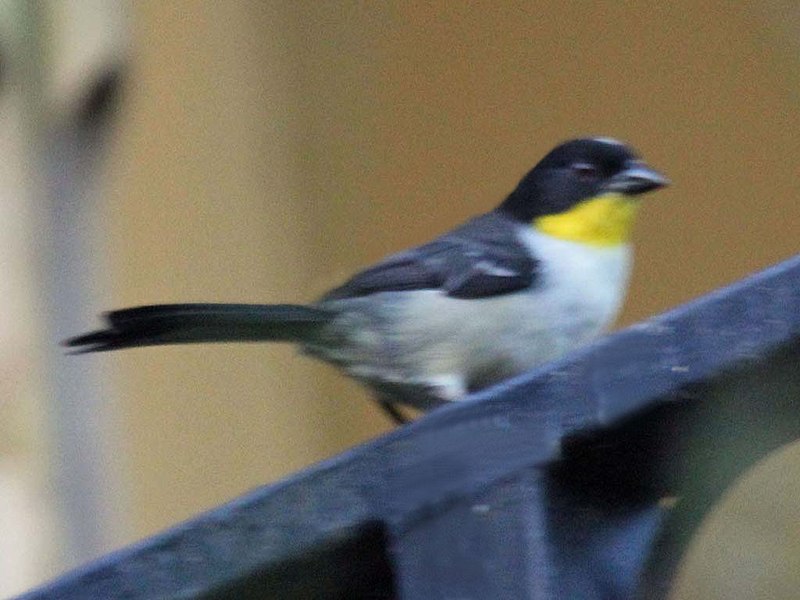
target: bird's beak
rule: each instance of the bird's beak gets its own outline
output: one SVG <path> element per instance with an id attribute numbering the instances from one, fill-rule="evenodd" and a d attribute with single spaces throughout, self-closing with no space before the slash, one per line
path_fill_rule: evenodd
<path id="1" fill-rule="evenodd" d="M 612 177 L 604 186 L 604 191 L 615 193 L 620 193 L 628 195 L 635 195 L 647 192 L 666 186 L 670 184 L 670 180 L 660 173 L 640 162 L 636 162 L 628 166 L 622 171 Z"/>

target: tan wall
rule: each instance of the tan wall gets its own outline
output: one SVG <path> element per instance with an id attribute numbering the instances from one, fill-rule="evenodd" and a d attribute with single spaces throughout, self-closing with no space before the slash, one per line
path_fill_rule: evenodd
<path id="1" fill-rule="evenodd" d="M 109 224 L 108 241 L 115 270 L 109 306 L 168 301 L 288 301 L 309 299 L 360 265 L 431 236 L 498 201 L 545 151 L 559 140 L 579 134 L 605 134 L 629 140 L 674 180 L 674 187 L 649 199 L 636 234 L 637 265 L 623 324 L 653 314 L 798 251 L 797 158 L 800 154 L 797 53 L 777 2 L 771 12 L 759 2 L 698 4 L 693 2 L 594 3 L 262 2 L 186 2 L 133 2 L 135 62 L 104 215 Z M 136 537 L 145 535 L 376 434 L 388 426 L 355 385 L 283 347 L 227 346 L 137 350 L 101 358 L 118 377 Z"/>

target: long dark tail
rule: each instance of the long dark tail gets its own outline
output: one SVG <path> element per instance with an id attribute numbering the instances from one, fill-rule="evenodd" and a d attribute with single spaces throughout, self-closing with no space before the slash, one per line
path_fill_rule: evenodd
<path id="1" fill-rule="evenodd" d="M 315 307 L 296 305 L 206 304 L 172 304 L 136 307 L 109 312 L 104 315 L 107 328 L 69 339 L 64 342 L 66 346 L 74 348 L 76 353 L 106 351 L 139 346 L 218 342 L 261 341 L 301 341 L 312 339 L 317 331 L 334 317 L 334 313 Z"/>

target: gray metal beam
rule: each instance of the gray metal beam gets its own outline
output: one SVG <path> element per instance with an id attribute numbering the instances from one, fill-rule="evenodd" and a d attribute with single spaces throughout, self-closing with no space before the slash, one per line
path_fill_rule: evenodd
<path id="1" fill-rule="evenodd" d="M 25 599 L 278 597 L 283 598 L 578 598 L 595 599 L 665 596 L 677 563 L 697 525 L 726 487 L 761 457 L 800 435 L 800 256 L 709 296 L 606 338 L 586 350 L 460 403 L 442 408 L 412 424 L 273 485 L 265 487 L 155 537 L 89 565 L 27 595 Z M 681 498 L 673 509 L 663 498 Z"/>

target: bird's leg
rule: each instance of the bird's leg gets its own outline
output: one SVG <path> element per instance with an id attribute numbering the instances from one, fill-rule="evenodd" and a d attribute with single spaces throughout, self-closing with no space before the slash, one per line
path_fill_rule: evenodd
<path id="1" fill-rule="evenodd" d="M 403 425 L 409 422 L 410 420 L 399 408 L 395 403 L 386 400 L 379 397 L 376 400 L 381 409 L 386 413 L 395 424 L 399 425 Z"/>

